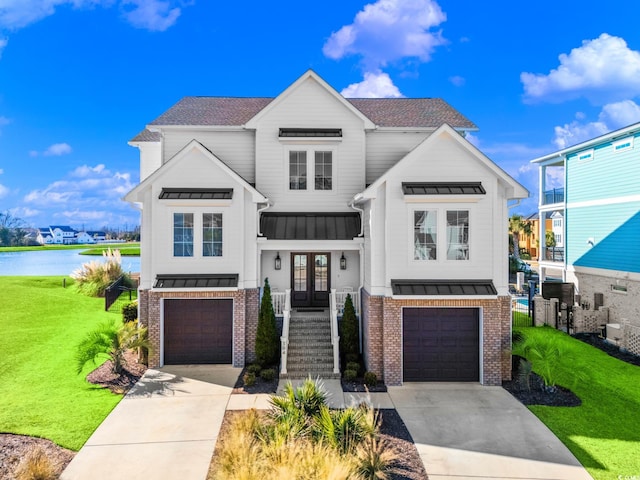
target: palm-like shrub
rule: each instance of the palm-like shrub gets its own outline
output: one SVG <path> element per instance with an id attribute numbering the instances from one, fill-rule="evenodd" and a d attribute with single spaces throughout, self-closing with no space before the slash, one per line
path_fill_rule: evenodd
<path id="1" fill-rule="evenodd" d="M 277 331 L 275 315 L 272 302 L 269 282 L 267 277 L 264 287 L 259 314 L 256 336 L 256 354 L 257 362 L 263 367 L 277 364 L 280 352 L 280 342 Z"/>
<path id="2" fill-rule="evenodd" d="M 104 261 L 95 260 L 85 263 L 79 268 L 73 271 L 70 275 L 76 282 L 76 287 L 78 291 L 89 296 L 104 296 L 105 289 L 120 277 L 125 274 L 125 283 L 131 287 L 131 281 L 122 269 L 121 262 L 121 255 L 119 250 L 114 250 L 108 249 L 102 253 Z"/>
<path id="3" fill-rule="evenodd" d="M 120 375 L 125 363 L 124 355 L 127 350 L 138 348 L 150 349 L 150 343 L 147 336 L 147 328 L 138 326 L 137 322 L 128 322 L 120 325 L 115 321 L 106 322 L 98 326 L 96 330 L 88 334 L 78 345 L 76 357 L 77 365 L 77 372 L 80 373 L 88 362 L 97 362 L 104 359 L 111 360 L 113 373 Z"/>

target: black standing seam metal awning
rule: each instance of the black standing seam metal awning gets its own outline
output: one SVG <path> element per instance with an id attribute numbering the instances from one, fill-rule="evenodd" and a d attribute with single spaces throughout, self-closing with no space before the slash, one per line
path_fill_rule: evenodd
<path id="1" fill-rule="evenodd" d="M 163 188 L 159 196 L 159 199 L 165 199 L 198 200 L 223 199 L 225 200 L 233 198 L 233 188 Z"/>
<path id="2" fill-rule="evenodd" d="M 236 288 L 238 284 L 239 274 L 158 274 L 153 288 Z"/>
<path id="3" fill-rule="evenodd" d="M 480 182 L 402 182 L 403 193 L 406 195 L 452 195 L 486 194 L 486 191 Z"/>
<path id="4" fill-rule="evenodd" d="M 359 213 L 355 212 L 333 213 L 312 213 L 296 212 L 292 213 L 274 212 L 264 212 L 260 219 L 260 228 L 263 236 L 271 240 L 350 240 L 360 235 L 361 227 L 361 219 Z"/>
<path id="5" fill-rule="evenodd" d="M 342 137 L 342 128 L 279 128 L 279 137 Z"/>
<path id="6" fill-rule="evenodd" d="M 491 280 L 415 280 L 411 279 L 401 280 L 396 280 L 392 279 L 391 283 L 393 295 L 411 296 L 448 295 L 497 295 L 497 291 Z"/>

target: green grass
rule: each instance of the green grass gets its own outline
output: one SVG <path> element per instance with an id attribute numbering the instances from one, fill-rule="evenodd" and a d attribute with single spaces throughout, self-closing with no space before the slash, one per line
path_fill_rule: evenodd
<path id="1" fill-rule="evenodd" d="M 530 410 L 544 422 L 572 452 L 596 480 L 640 477 L 640 367 L 631 365 L 611 357 L 597 349 L 549 327 L 520 328 L 528 337 L 548 338 L 557 335 L 565 347 L 569 357 L 559 373 L 559 384 L 571 388 L 582 400 L 581 407 L 555 407 L 531 406 Z M 576 370 L 586 375 L 586 380 L 573 384 L 573 374 Z"/>
<path id="2" fill-rule="evenodd" d="M 512 321 L 514 327 L 527 327 L 532 325 L 532 318 L 528 315 L 522 312 L 514 311 L 512 314 Z"/>
<path id="3" fill-rule="evenodd" d="M 9 247 L 0 247 L 0 253 L 5 252 L 37 251 L 56 250 L 78 250 L 76 249 L 91 251 L 95 250 L 98 253 L 89 253 L 89 255 L 101 255 L 102 251 L 108 248 L 115 249 L 120 249 L 122 254 L 123 255 L 139 255 L 139 251 L 140 243 L 118 243 L 116 244 L 102 244 L 98 247 L 87 250 L 87 245 L 80 244 L 64 245 L 49 245 L 31 246 Z M 137 248 L 137 253 L 126 253 L 122 252 L 124 250 L 135 252 Z"/>
<path id="4" fill-rule="evenodd" d="M 94 255 L 101 256 L 103 252 L 110 248 L 110 249 L 115 250 L 119 250 L 122 256 L 140 256 L 140 248 L 139 244 L 135 245 L 125 244 L 120 245 L 106 246 L 102 246 L 95 248 L 85 250 L 80 253 L 82 255 Z"/>
<path id="5" fill-rule="evenodd" d="M 0 409 L 0 431 L 46 438 L 75 451 L 83 445 L 95 429 L 122 398 L 86 382 L 85 375 L 95 367 L 89 365 L 82 375 L 76 375 L 75 349 L 84 336 L 98 324 L 115 317 L 113 313 L 104 312 L 104 299 L 87 297 L 77 293 L 67 277 L 67 288 L 62 287 L 63 277 L 0 277 L 0 289 L 3 299 L 0 303 Z"/>

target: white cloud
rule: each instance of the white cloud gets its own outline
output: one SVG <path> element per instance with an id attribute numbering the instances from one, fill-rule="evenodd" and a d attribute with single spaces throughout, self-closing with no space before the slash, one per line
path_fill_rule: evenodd
<path id="1" fill-rule="evenodd" d="M 6 38 L 0 38 L 0 57 L 1 59 L 3 49 L 7 46 L 8 42 L 8 39 Z"/>
<path id="2" fill-rule="evenodd" d="M 593 122 L 585 122 L 585 115 L 579 111 L 576 115 L 576 119 L 569 123 L 554 128 L 554 138 L 553 142 L 558 149 L 562 149 L 596 137 L 617 129 L 640 121 L 640 106 L 631 100 L 624 100 L 624 101 L 608 104 L 603 107 L 598 117 L 598 120 Z"/>
<path id="3" fill-rule="evenodd" d="M 57 7 L 62 6 L 71 6 L 75 8 L 89 7 L 97 5 L 101 5 L 108 6 L 112 4 L 113 0 L 2 0 L 0 3 L 0 27 L 15 30 L 26 26 L 54 14 Z"/>
<path id="4" fill-rule="evenodd" d="M 9 192 L 9 189 L 5 186 L 1 184 L 0 185 L 0 198 L 3 198 L 7 196 Z"/>
<path id="5" fill-rule="evenodd" d="M 70 145 L 66 143 L 57 143 L 48 147 L 43 153 L 44 156 L 60 156 L 72 153 L 72 149 Z"/>
<path id="6" fill-rule="evenodd" d="M 177 7 L 171 8 L 171 2 L 159 0 L 123 0 L 121 4 L 125 10 L 123 14 L 126 20 L 134 27 L 154 31 L 164 31 L 174 25 L 181 13 L 181 9 Z M 128 7 L 133 5 L 133 9 Z"/>
<path id="7" fill-rule="evenodd" d="M 449 81 L 455 86 L 459 87 L 463 86 L 466 82 L 465 78 L 457 75 L 449 78 Z"/>
<path id="8" fill-rule="evenodd" d="M 78 166 L 70 175 L 73 177 L 88 177 L 94 174 L 99 174 L 105 170 L 105 164 L 100 164 L 92 168 L 86 165 Z"/>
<path id="9" fill-rule="evenodd" d="M 560 66 L 546 74 L 521 73 L 521 78 L 524 88 L 525 100 L 532 101 L 538 100 L 542 101 L 559 102 L 580 97 L 584 97 L 598 105 L 635 97 L 640 94 L 640 52 L 629 49 L 624 39 L 603 33 L 596 39 L 583 41 L 581 47 L 572 49 L 570 53 L 559 55 Z"/>
<path id="10" fill-rule="evenodd" d="M 14 209 L 12 209 L 12 214 L 17 217 L 22 218 L 30 218 L 35 217 L 41 214 L 42 213 L 40 210 L 28 208 L 29 207 L 18 207 Z"/>
<path id="11" fill-rule="evenodd" d="M 365 72 L 363 82 L 351 84 L 340 92 L 346 98 L 400 98 L 404 96 L 394 84 L 388 74 L 379 71 L 377 72 Z"/>
<path id="12" fill-rule="evenodd" d="M 440 31 L 430 30 L 446 20 L 446 15 L 435 0 L 379 0 L 374 3 L 366 5 L 356 16 L 352 24 L 343 26 L 339 31 L 333 32 L 323 47 L 323 53 L 329 58 L 340 59 L 349 55 L 360 55 L 367 70 L 374 70 L 394 61 L 409 57 L 417 58 L 422 61 L 428 61 L 436 47 L 447 43 Z"/>

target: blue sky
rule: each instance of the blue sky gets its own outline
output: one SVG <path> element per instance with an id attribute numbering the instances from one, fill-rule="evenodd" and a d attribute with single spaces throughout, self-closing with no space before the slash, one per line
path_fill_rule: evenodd
<path id="1" fill-rule="evenodd" d="M 496 1 L 464 2 L 449 0 L 381 0 L 370 3 L 352 0 L 256 2 L 225 2 L 209 0 L 0 0 L 0 212 L 8 211 L 35 227 L 61 223 L 89 229 L 138 225 L 139 215 L 120 198 L 138 182 L 138 152 L 126 142 L 184 95 L 237 96 L 276 96 L 310 67 L 345 96 L 442 97 L 480 127 L 469 139 L 532 192 L 532 197 L 513 211 L 524 214 L 536 211 L 537 173 L 528 160 L 640 120 L 640 3 L 627 1 L 591 2 L 540 0 L 534 3 Z"/>

